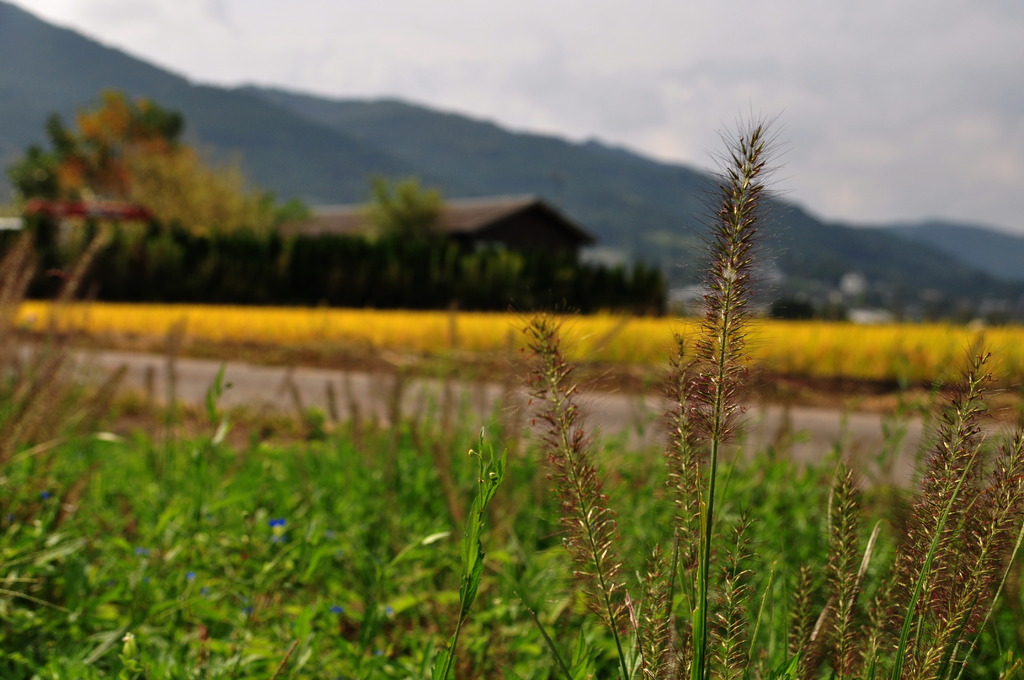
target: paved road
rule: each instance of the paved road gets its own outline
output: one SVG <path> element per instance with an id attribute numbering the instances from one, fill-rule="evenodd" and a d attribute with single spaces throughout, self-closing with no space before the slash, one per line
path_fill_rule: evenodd
<path id="1" fill-rule="evenodd" d="M 230 384 L 220 403 L 226 407 L 244 405 L 258 409 L 279 409 L 296 411 L 315 406 L 336 418 L 361 417 L 388 423 L 396 414 L 394 404 L 400 404 L 401 413 L 440 418 L 446 403 L 461 405 L 460 419 L 475 418 L 482 425 L 494 416 L 527 420 L 527 397 L 523 388 L 487 383 L 446 384 L 436 380 L 400 378 L 388 375 L 309 368 L 290 369 L 229 362 L 225 369 L 225 382 Z M 841 441 L 846 456 L 866 470 L 883 449 L 883 417 L 872 413 L 841 413 L 834 410 L 803 407 L 786 408 L 781 406 L 753 407 L 747 411 L 747 450 L 760 450 L 774 443 L 788 442 L 790 453 L 799 460 L 813 460 L 826 456 Z M 602 435 L 625 437 L 631 444 L 654 443 L 662 436 L 659 421 L 666 408 L 661 397 L 610 393 L 583 393 L 582 404 L 588 423 L 597 423 Z M 164 403 L 169 397 L 167 356 L 102 350 L 82 355 L 83 368 L 102 375 L 123 366 L 128 369 L 122 385 Z M 174 392 L 180 401 L 201 403 L 221 366 L 219 361 L 183 358 L 176 360 Z M 919 421 L 909 422 L 898 461 L 884 477 L 900 483 L 909 476 L 911 452 L 921 443 L 923 427 Z"/>

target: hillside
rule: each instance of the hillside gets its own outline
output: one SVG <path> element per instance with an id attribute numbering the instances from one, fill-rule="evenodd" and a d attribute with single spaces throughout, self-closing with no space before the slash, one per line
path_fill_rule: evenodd
<path id="1" fill-rule="evenodd" d="M 604 243 L 649 255 L 668 247 L 671 251 L 700 249 L 699 234 L 703 233 L 704 198 L 708 189 L 708 175 L 685 167 L 659 164 L 631 153 L 597 143 L 575 144 L 553 137 L 509 132 L 494 124 L 392 100 L 374 101 L 336 101 L 278 90 L 252 89 L 247 90 L 289 109 L 309 120 L 373 145 L 405 161 L 427 169 L 451 183 L 463 184 L 472 195 L 537 193 L 557 203 L 599 235 Z M 440 188 L 452 193 L 444 181 Z"/>
<path id="2" fill-rule="evenodd" d="M 673 285 L 692 283 L 699 274 L 710 177 L 702 170 L 657 162 L 598 142 L 574 143 L 555 137 L 512 132 L 492 123 L 394 100 L 347 101 L 263 88 L 226 89 L 197 84 L 66 29 L 55 27 L 0 0 L 0 159 L 6 166 L 31 143 L 40 142 L 45 118 L 54 111 L 69 119 L 75 111 L 94 103 L 103 89 L 120 89 L 132 96 L 146 96 L 185 115 L 188 139 L 223 156 L 239 156 L 252 180 L 283 198 L 300 198 L 311 204 L 359 202 L 368 196 L 368 178 L 375 173 L 395 177 L 416 176 L 452 197 L 526 193 L 540 195 L 596 233 L 606 253 L 657 263 L 667 272 Z M 969 263 L 922 242 L 909 249 L 899 233 L 825 223 L 790 202 L 777 201 L 764 241 L 769 257 L 787 279 L 776 285 L 779 295 L 801 290 L 822 298 L 847 271 L 863 272 L 883 299 L 912 301 L 923 288 L 948 295 L 1018 297 L 1024 286 L 1012 286 L 979 270 L 984 262 Z"/>
<path id="3" fill-rule="evenodd" d="M 104 89 L 120 89 L 132 96 L 148 96 L 164 106 L 183 112 L 187 120 L 189 137 L 203 146 L 240 156 L 253 180 L 285 197 L 299 197 L 313 202 L 340 195 L 352 197 L 366 195 L 366 173 L 401 174 L 419 171 L 377 149 L 367 146 L 336 131 L 301 120 L 289 112 L 250 94 L 197 84 L 95 42 L 69 30 L 54 27 L 7 3 L 0 2 L 0 105 L 0 161 L 5 167 L 31 143 L 42 142 L 44 121 L 53 112 L 71 120 L 76 111 L 95 102 Z"/>
<path id="4" fill-rule="evenodd" d="M 957 224 L 935 220 L 925 222 L 884 227 L 890 232 L 917 243 L 925 243 L 954 257 L 963 262 L 1007 281 L 1024 282 L 1024 238 L 978 226 Z"/>
<path id="5" fill-rule="evenodd" d="M 251 92 L 319 124 L 375 146 L 403 160 L 469 187 L 475 196 L 497 193 L 534 193 L 550 197 L 600 235 L 605 242 L 673 270 L 673 264 L 693 262 L 694 254 L 702 251 L 707 198 L 713 184 L 709 175 L 681 166 L 665 164 L 595 142 L 575 145 L 557 138 L 509 132 L 493 124 L 393 100 L 362 102 L 332 100 L 274 89 L 247 88 Z M 820 282 L 836 282 L 845 272 L 859 271 L 871 281 L 884 282 L 889 299 L 908 301 L 921 289 L 939 290 L 949 294 L 1004 294 L 1004 289 L 978 268 L 923 244 L 909 250 L 902 239 L 885 231 L 823 223 L 796 205 L 779 201 L 774 204 L 765 243 L 770 258 L 791 280 L 792 287 L 810 291 L 820 288 Z M 690 278 L 676 267 L 675 280 L 683 283 Z"/>

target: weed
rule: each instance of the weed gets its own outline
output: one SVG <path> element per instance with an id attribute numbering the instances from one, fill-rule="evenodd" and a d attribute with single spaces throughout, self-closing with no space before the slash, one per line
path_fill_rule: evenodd
<path id="1" fill-rule="evenodd" d="M 986 354 L 973 361 L 943 411 L 934 452 L 928 457 L 910 521 L 892 559 L 889 573 L 875 588 L 872 615 L 865 621 L 863 596 L 874 563 L 881 524 L 863 544 L 861 497 L 854 473 L 841 461 L 836 467 L 828 503 L 827 553 L 822 561 L 798 565 L 786 646 L 760 648 L 764 616 L 776 573 L 760 581 L 765 591 L 755 592 L 749 510 L 727 519 L 722 487 L 730 478 L 721 471 L 726 449 L 737 430 L 746 371 L 750 283 L 754 268 L 753 252 L 764 202 L 769 143 L 766 127 L 757 123 L 739 134 L 727 153 L 719 188 L 703 317 L 691 354 L 686 341 L 679 339 L 669 378 L 670 412 L 667 480 L 675 519 L 671 531 L 657 539 L 647 568 L 629 571 L 622 556 L 622 544 L 601 474 L 590 458 L 587 435 L 581 424 L 571 366 L 565 359 L 556 323 L 536 317 L 526 329 L 535 361 L 536 397 L 543 402 L 544 439 L 574 577 L 613 642 L 619 677 L 661 678 L 818 677 L 827 672 L 837 678 L 885 677 L 926 680 L 959 677 L 969 660 L 972 640 L 990 615 L 996 594 L 1021 541 L 1024 504 L 1022 428 L 1003 447 L 994 469 L 988 464 L 979 421 L 985 414 Z M 824 599 L 815 617 L 813 583 L 824 583 Z M 629 594 L 632 587 L 644 594 L 638 599 Z"/>

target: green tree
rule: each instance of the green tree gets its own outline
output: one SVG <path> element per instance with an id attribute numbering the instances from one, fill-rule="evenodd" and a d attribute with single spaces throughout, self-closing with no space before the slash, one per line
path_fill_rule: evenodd
<path id="1" fill-rule="evenodd" d="M 24 198 L 39 198 L 54 199 L 59 197 L 60 189 L 58 178 L 59 157 L 56 152 L 45 150 L 37 145 L 32 145 L 28 149 L 24 158 L 8 169 L 8 174 L 17 196 Z M 59 121 L 51 117 L 51 121 L 59 125 Z"/>
<path id="2" fill-rule="evenodd" d="M 443 203 L 440 191 L 422 188 L 417 179 L 406 179 L 391 183 L 383 177 L 375 177 L 372 181 L 372 199 L 366 210 L 366 215 L 371 225 L 374 235 L 381 237 L 402 237 L 420 240 L 428 239 L 438 234 Z"/>

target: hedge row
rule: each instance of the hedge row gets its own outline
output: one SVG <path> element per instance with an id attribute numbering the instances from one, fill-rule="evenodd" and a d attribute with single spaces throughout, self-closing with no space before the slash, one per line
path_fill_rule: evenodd
<path id="1" fill-rule="evenodd" d="M 493 248 L 469 251 L 446 239 L 416 240 L 385 238 L 372 241 L 359 237 L 331 235 L 260 235 L 243 231 L 228 234 L 200 235 L 175 227 L 128 228 L 112 225 L 106 245 L 91 268 L 81 290 L 95 298 L 110 301 L 169 302 L 429 309 L 456 307 L 465 310 L 540 310 L 590 312 L 610 310 L 644 314 L 661 314 L 665 305 L 665 281 L 660 270 L 640 264 L 626 267 L 579 262 L 571 254 L 524 253 Z M 44 222 L 35 226 L 42 273 L 33 284 L 30 295 L 50 297 L 60 283 L 53 271 L 68 271 L 90 234 L 87 227 L 74 235 L 57 235 Z"/>

